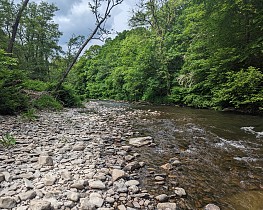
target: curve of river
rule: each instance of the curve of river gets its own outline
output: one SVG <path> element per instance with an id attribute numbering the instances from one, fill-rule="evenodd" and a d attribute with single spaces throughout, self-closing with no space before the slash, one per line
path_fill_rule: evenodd
<path id="1" fill-rule="evenodd" d="M 135 131 L 137 131 L 139 136 L 152 136 L 157 146 L 151 147 L 142 147 L 138 149 L 142 160 L 147 162 L 147 166 L 144 170 L 142 174 L 141 180 L 144 186 L 153 194 L 157 195 L 163 193 L 172 194 L 175 185 L 184 188 L 187 192 L 187 205 L 182 209 L 200 209 L 209 203 L 214 203 L 224 210 L 263 210 L 263 116 L 255 116 L 196 109 L 165 106 L 149 106 L 137 105 L 130 108 L 149 110 L 161 113 L 153 118 L 150 115 L 139 121 L 134 123 Z M 157 185 L 151 172 L 160 173 L 164 173 L 160 166 L 167 163 L 174 158 L 176 158 L 181 162 L 180 165 L 167 172 L 168 178 L 165 185 Z M 121 106 L 126 105 L 109 102 L 110 106 L 117 105 Z"/>

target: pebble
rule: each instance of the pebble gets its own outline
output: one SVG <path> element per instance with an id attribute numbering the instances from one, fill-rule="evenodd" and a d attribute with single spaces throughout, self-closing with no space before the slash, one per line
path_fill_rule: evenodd
<path id="1" fill-rule="evenodd" d="M 133 152 L 134 146 L 125 145 L 125 141 L 129 141 L 133 136 L 139 134 L 132 131 L 131 120 L 145 115 L 145 111 L 139 110 L 125 110 L 125 116 L 122 108 L 100 106 L 97 102 L 90 101 L 84 108 L 65 109 L 59 112 L 48 112 L 42 111 L 38 113 L 38 119 L 33 122 L 20 121 L 20 117 L 0 116 L 0 132 L 7 132 L 11 131 L 19 143 L 8 151 L 1 151 L 0 182 L 1 186 L 0 197 L 0 209 L 37 210 L 49 210 L 53 209 L 76 210 L 96 209 L 101 210 L 115 210 L 156 209 L 158 202 L 166 202 L 166 199 L 160 196 L 156 199 L 146 191 L 142 190 L 138 179 L 141 173 L 139 169 L 145 166 L 146 162 L 140 162 L 136 159 L 141 155 Z M 152 137 L 140 138 L 140 142 L 144 145 L 152 143 Z M 166 181 L 155 175 L 155 181 Z"/>

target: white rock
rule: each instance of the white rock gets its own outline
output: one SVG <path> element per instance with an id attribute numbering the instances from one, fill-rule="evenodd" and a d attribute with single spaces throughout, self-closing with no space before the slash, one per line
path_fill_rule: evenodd
<path id="1" fill-rule="evenodd" d="M 24 178 L 24 181 L 26 188 L 31 189 L 35 188 L 34 187 L 34 186 L 31 181 L 27 180 L 29 179 Z"/>
<path id="2" fill-rule="evenodd" d="M 213 204 L 209 204 L 205 206 L 204 210 L 219 210 L 221 209 L 217 206 Z"/>
<path id="3" fill-rule="evenodd" d="M 176 187 L 175 190 L 175 194 L 181 197 L 186 195 L 186 191 L 182 188 Z"/>
<path id="4" fill-rule="evenodd" d="M 46 186 L 51 186 L 56 182 L 57 178 L 57 177 L 51 174 L 48 174 L 45 176 L 44 183 Z"/>
<path id="5" fill-rule="evenodd" d="M 134 146 L 139 147 L 152 143 L 153 141 L 152 137 L 149 136 L 145 137 L 132 138 L 129 140 L 129 144 L 130 144 Z"/>
<path id="6" fill-rule="evenodd" d="M 139 181 L 135 180 L 130 180 L 128 181 L 127 182 L 126 180 L 125 185 L 129 187 L 133 185 L 137 186 L 138 185 L 140 184 Z"/>
<path id="7" fill-rule="evenodd" d="M 96 181 L 91 181 L 89 182 L 89 186 L 93 189 L 105 189 L 106 187 L 104 183 L 102 181 L 98 180 Z"/>
<path id="8" fill-rule="evenodd" d="M 67 194 L 67 198 L 71 201 L 77 202 L 79 200 L 80 196 L 80 194 L 75 192 L 70 192 Z"/>
<path id="9" fill-rule="evenodd" d="M 172 210 L 176 210 L 176 203 L 158 203 L 157 208 L 159 210 L 168 210 L 166 209 Z"/>

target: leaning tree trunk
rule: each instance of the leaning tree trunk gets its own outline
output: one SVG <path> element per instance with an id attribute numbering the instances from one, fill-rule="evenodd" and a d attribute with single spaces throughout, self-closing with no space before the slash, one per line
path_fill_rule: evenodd
<path id="1" fill-rule="evenodd" d="M 96 26 L 92 33 L 90 35 L 82 45 L 74 57 L 73 61 L 71 62 L 63 74 L 62 77 L 57 84 L 55 88 L 55 92 L 56 92 L 60 89 L 66 78 L 76 62 L 81 53 L 87 45 L 93 38 L 97 33 L 100 29 L 101 30 L 103 31 L 101 26 L 107 19 L 110 15 L 111 12 L 114 7 L 122 3 L 125 0 L 107 0 L 107 5 L 105 10 L 104 11 L 103 15 L 101 15 L 99 11 L 99 7 L 101 6 L 101 1 L 103 0 L 94 0 L 95 4 L 95 6 L 91 6 L 91 9 L 94 14 L 96 18 Z"/>
<path id="2" fill-rule="evenodd" d="M 22 14 L 27 5 L 29 1 L 30 0 L 25 0 L 22 5 L 17 15 L 14 23 L 12 27 L 13 28 L 12 33 L 12 35 L 9 41 L 8 47 L 7 49 L 7 53 L 10 53 L 10 56 L 13 52 L 13 48 L 17 32 L 17 31 L 21 17 L 22 17 Z"/>

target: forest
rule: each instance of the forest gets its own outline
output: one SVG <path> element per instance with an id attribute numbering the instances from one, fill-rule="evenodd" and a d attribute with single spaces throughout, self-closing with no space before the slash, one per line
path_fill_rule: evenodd
<path id="1" fill-rule="evenodd" d="M 263 2 L 256 0 L 216 0 L 212 1 L 202 0 L 143 0 L 132 12 L 132 16 L 129 22 L 131 29 L 120 33 L 114 38 L 108 38 L 103 45 L 94 45 L 90 47 L 77 59 L 62 85 L 56 86 L 64 71 L 74 58 L 80 48 L 85 38 L 81 35 L 73 35 L 68 42 L 67 50 L 62 50 L 58 43 L 62 34 L 53 19 L 58 8 L 53 4 L 29 2 L 23 12 L 20 20 L 12 53 L 8 52 L 8 43 L 12 36 L 13 24 L 22 5 L 6 0 L 1 0 L 0 9 L 0 114 L 12 114 L 22 111 L 29 113 L 35 110 L 50 107 L 54 109 L 59 109 L 63 106 L 76 106 L 81 104 L 81 100 L 94 99 L 108 99 L 178 105 L 199 108 L 209 108 L 219 110 L 235 110 L 248 113 L 259 113 L 263 111 Z"/>

